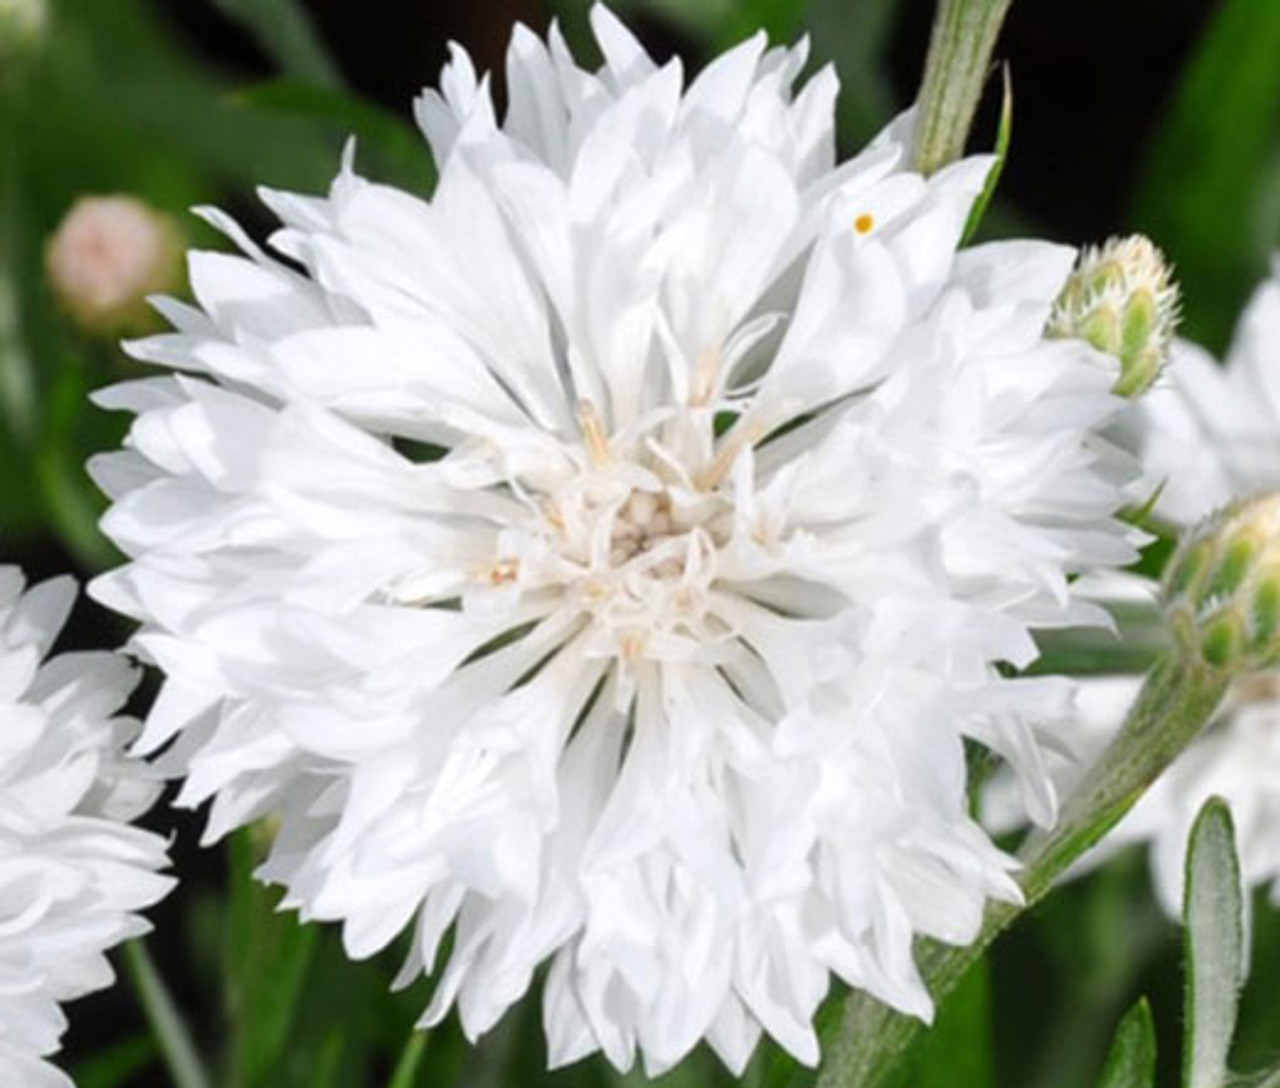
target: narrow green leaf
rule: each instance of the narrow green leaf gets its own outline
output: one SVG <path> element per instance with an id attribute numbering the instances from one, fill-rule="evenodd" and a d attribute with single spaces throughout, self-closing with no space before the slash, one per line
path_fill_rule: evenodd
<path id="1" fill-rule="evenodd" d="M 800 29 L 805 17 L 806 0 L 624 0 L 616 6 L 625 17 L 640 13 L 652 15 L 696 38 L 712 50 L 722 50 L 763 28 L 774 42 L 786 41 L 794 37 Z M 561 2 L 558 7 L 578 7 Z"/>
<path id="2" fill-rule="evenodd" d="M 235 104 L 329 123 L 356 137 L 361 152 L 371 152 L 382 160 L 376 164 L 380 176 L 390 172 L 393 176 L 384 180 L 397 182 L 420 191 L 430 187 L 433 176 L 425 142 L 416 129 L 398 115 L 364 99 L 328 88 L 282 79 L 238 90 L 232 97 Z"/>
<path id="3" fill-rule="evenodd" d="M 273 1084 L 277 1068 L 290 1042 L 292 1029 L 320 933 L 319 927 L 301 925 L 293 913 L 281 914 L 273 909 L 279 893 L 258 883 L 252 876 L 261 852 L 253 828 L 233 835 L 229 841 L 230 865 L 229 908 L 226 935 L 226 974 L 229 1010 L 234 1033 L 233 1050 L 240 1083 L 250 1086 Z"/>
<path id="4" fill-rule="evenodd" d="M 203 58 L 183 49 L 156 5 L 135 0 L 113 0 L 108 4 L 89 2 L 59 4 L 56 34 L 50 36 L 48 61 L 30 87 L 32 103 L 20 138 L 41 186 L 31 197 L 43 202 L 42 214 L 55 222 L 76 195 L 85 191 L 136 191 L 174 211 L 215 196 L 212 183 L 230 183 L 238 188 L 257 182 L 314 192 L 332 179 L 343 135 L 330 125 L 235 107 L 224 74 L 208 67 Z"/>
<path id="5" fill-rule="evenodd" d="M 279 65 L 284 74 L 318 86 L 339 87 L 343 82 L 340 72 L 316 32 L 304 7 L 295 0 L 215 0 L 218 7 L 229 16 L 243 24 L 255 37 L 259 44 Z"/>
<path id="6" fill-rule="evenodd" d="M 123 1040 L 80 1062 L 71 1071 L 76 1088 L 121 1088 L 155 1061 L 158 1054 L 156 1044 L 148 1033 L 142 1033 Z"/>
<path id="7" fill-rule="evenodd" d="M 1158 241 L 1173 261 L 1188 301 L 1184 332 L 1215 350 L 1222 349 L 1250 287 L 1264 273 L 1269 252 L 1278 239 L 1275 222 L 1264 232 L 1271 166 L 1280 147 L 1280 5 L 1274 0 L 1224 0 L 1216 5 L 1207 30 L 1183 76 L 1147 158 L 1138 189 L 1134 217 L 1140 227 Z"/>
<path id="8" fill-rule="evenodd" d="M 1184 898 L 1185 987 L 1184 1088 L 1222 1088 L 1227 1076 L 1227 1059 L 1235 1027 L 1244 963 L 1243 903 L 1239 865 L 1231 816 L 1227 805 L 1220 798 L 1211 798 L 1200 811 L 1189 837 Z"/>
<path id="9" fill-rule="evenodd" d="M 728 15 L 723 24 L 716 44 L 723 49 L 761 29 L 765 30 L 773 42 L 786 42 L 794 38 L 804 25 L 807 4 L 807 0 L 739 0 L 724 4 Z"/>
<path id="10" fill-rule="evenodd" d="M 1154 1023 L 1148 1002 L 1144 997 L 1134 1005 L 1121 1021 L 1106 1060 L 1097 1088 L 1153 1088 L 1157 1053 Z"/>
<path id="11" fill-rule="evenodd" d="M 15 249 L 13 224 L 21 214 L 16 173 L 4 162 L 0 167 L 0 428 L 20 440 L 29 439 L 35 420 L 35 383 L 32 361 L 22 334 L 19 297 L 15 282 L 18 273 L 18 255 Z M 9 136 L 7 123 L 0 137 Z"/>
<path id="12" fill-rule="evenodd" d="M 174 1088 L 211 1088 L 211 1082 L 180 1011 L 141 940 L 134 939 L 122 945 L 121 954 L 136 997 L 146 1017 L 172 1079 Z"/>
<path id="13" fill-rule="evenodd" d="M 90 379 L 83 368 L 67 360 L 62 362 L 44 394 L 42 430 L 35 466 L 35 473 L 49 518 L 61 537 L 87 569 L 103 569 L 115 562 L 119 554 L 97 527 L 105 501 L 85 470 L 85 458 L 93 450 L 84 446 L 88 433 L 84 420 L 93 414 L 88 400 Z"/>
<path id="14" fill-rule="evenodd" d="M 902 5 L 901 0 L 867 0 L 854 4 L 841 0 L 811 0 L 804 20 L 814 42 L 815 60 L 831 60 L 841 80 L 841 91 L 837 103 L 838 135 L 850 146 L 860 145 L 882 127 L 901 106 L 893 92 L 887 65 L 890 39 Z"/>
<path id="15" fill-rule="evenodd" d="M 428 1037 L 426 1032 L 416 1029 L 411 1035 L 398 1061 L 388 1088 L 414 1088 L 417 1080 L 417 1074 L 427 1047 Z"/>
<path id="16" fill-rule="evenodd" d="M 19 329 L 17 297 L 12 285 L 12 266 L 0 253 L 0 353 L 0 427 L 16 437 L 29 437 L 35 417 L 33 371 L 31 361 Z"/>
<path id="17" fill-rule="evenodd" d="M 323 1038 L 320 1044 L 317 1056 L 308 1081 L 309 1088 L 335 1088 L 340 1082 L 340 1076 L 347 1037 L 344 1031 L 338 1029 Z"/>
<path id="18" fill-rule="evenodd" d="M 1010 69 L 1007 64 L 1002 67 L 1003 96 L 995 149 L 996 160 L 987 176 L 983 189 L 975 201 L 965 228 L 962 244 L 969 242 L 977 231 L 994 195 L 1004 169 L 1012 136 L 1013 116 L 1013 95 Z"/>

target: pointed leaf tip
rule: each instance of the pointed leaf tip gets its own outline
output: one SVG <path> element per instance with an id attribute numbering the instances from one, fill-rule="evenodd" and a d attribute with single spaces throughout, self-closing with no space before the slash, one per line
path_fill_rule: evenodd
<path id="1" fill-rule="evenodd" d="M 1144 996 L 1131 1007 L 1119 1024 L 1096 1088 L 1150 1088 L 1154 1085 L 1156 1058 L 1156 1043 L 1154 1023 L 1149 1004 Z"/>

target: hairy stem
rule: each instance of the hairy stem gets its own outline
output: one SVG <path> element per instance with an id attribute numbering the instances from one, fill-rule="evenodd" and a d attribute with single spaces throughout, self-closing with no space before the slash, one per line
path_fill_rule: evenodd
<path id="1" fill-rule="evenodd" d="M 913 160 L 915 168 L 926 176 L 961 156 L 989 73 L 993 47 L 1012 0 L 939 0 L 921 87 L 917 100 L 918 115 Z"/>

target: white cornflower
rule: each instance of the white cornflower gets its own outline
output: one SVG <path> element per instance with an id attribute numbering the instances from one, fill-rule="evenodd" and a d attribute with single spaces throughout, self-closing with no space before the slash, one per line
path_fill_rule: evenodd
<path id="1" fill-rule="evenodd" d="M 123 756 L 124 747 L 136 734 L 137 722 L 112 717 L 135 687 L 136 671 L 119 655 L 103 652 L 67 653 L 44 660 L 76 595 L 73 581 L 64 578 L 40 584 L 24 593 L 21 573 L 15 567 L 0 567 L 0 855 L 5 860 L 0 870 L 0 1084 L 36 1088 L 66 1088 L 71 1082 L 43 1058 L 57 1050 L 66 1022 L 59 1004 L 110 984 L 113 975 L 104 950 L 148 929 L 136 912 L 160 900 L 172 882 L 155 871 L 166 864 L 164 839 L 128 824 L 151 804 L 158 790 L 152 774 Z"/>
<path id="2" fill-rule="evenodd" d="M 1180 340 L 1163 378 L 1137 405 L 1136 443 L 1141 447 L 1146 496 L 1159 489 L 1155 513 L 1184 531 L 1231 500 L 1280 489 L 1280 259 L 1271 278 L 1259 288 L 1243 314 L 1224 366 L 1193 344 Z M 1205 733 L 1184 752 L 1084 864 L 1084 869 L 1135 843 L 1148 843 L 1157 898 L 1173 918 L 1181 915 L 1185 844 L 1200 807 L 1213 795 L 1225 797 L 1232 809 L 1244 881 L 1249 887 L 1270 886 L 1271 900 L 1280 907 L 1280 674 L 1268 672 L 1237 681 Z M 1139 677 L 1119 676 L 1088 681 L 1081 686 L 1075 761 L 1049 760 L 1050 769 L 1062 790 L 1071 787 L 1118 729 L 1141 684 Z M 1001 831 L 1020 821 L 1013 780 L 1004 778 L 988 794 L 984 823 Z M 1103 599 L 1153 605 L 1156 587 L 1135 578 L 1108 579 L 1097 594 Z"/>
<path id="3" fill-rule="evenodd" d="M 281 828 L 264 873 L 307 918 L 341 920 L 349 953 L 365 957 L 416 924 L 405 980 L 432 970 L 443 933 L 453 937 L 427 1023 L 456 1006 L 469 1035 L 488 1030 L 549 960 L 544 1002 L 551 1063 L 602 1050 L 615 1065 L 666 1069 L 703 1038 L 740 1070 L 763 1030 L 806 1063 L 818 1058 L 812 1017 L 834 974 L 900 1008 L 927 1017 L 932 1007 L 912 961 L 913 936 L 971 941 L 988 897 L 1016 898 L 1011 862 L 966 814 L 964 737 L 994 746 L 1021 770 L 1037 819 L 1052 820 L 1055 799 L 1040 766 L 1040 738 L 1065 707 L 1065 681 L 1002 679 L 997 664 L 1033 660 L 1032 628 L 1099 619 L 1070 589 L 1071 572 L 1132 559 L 1112 452 L 1091 433 L 1113 413 L 1114 364 L 1079 341 L 1045 342 L 1042 329 L 1074 253 L 1031 241 L 955 250 L 991 160 L 968 159 L 926 180 L 905 168 L 906 117 L 850 163 L 834 164 L 830 69 L 791 95 L 805 48 L 768 50 L 760 35 L 718 59 L 686 88 L 679 60 L 658 67 L 611 14 L 594 10 L 604 68 L 579 69 L 554 28 L 547 44 L 518 27 L 508 56 L 509 113 L 499 125 L 487 88 L 460 49 L 417 109 L 441 170 L 431 201 L 341 172 L 327 199 L 263 192 L 283 224 L 269 256 L 213 211 L 245 256 L 193 253 L 190 274 L 201 309 L 162 302 L 178 331 L 133 345 L 134 355 L 183 372 L 109 390 L 101 402 L 138 413 L 127 448 L 93 466 L 114 504 L 103 525 L 132 561 L 95 584 L 98 597 L 144 623 L 134 645 L 168 676 L 140 743 L 186 775 L 182 803 L 212 799 L 209 838 L 271 812 Z"/>

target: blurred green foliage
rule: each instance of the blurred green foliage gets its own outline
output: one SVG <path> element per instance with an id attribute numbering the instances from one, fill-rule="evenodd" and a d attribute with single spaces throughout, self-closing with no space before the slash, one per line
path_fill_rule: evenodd
<path id="1" fill-rule="evenodd" d="M 335 90 L 332 65 L 309 33 L 302 9 L 275 0 L 227 2 L 227 9 L 246 18 L 275 53 L 288 79 L 246 88 L 184 49 L 150 4 L 135 0 L 58 0 L 43 40 L 0 72 L 0 450 L 7 468 L 0 476 L 0 543 L 11 553 L 52 529 L 63 546 L 90 570 L 106 563 L 112 554 L 94 526 L 103 504 L 82 470 L 87 455 L 119 443 L 121 423 L 88 405 L 88 392 L 139 372 L 115 347 L 82 337 L 55 307 L 42 275 L 46 241 L 77 196 L 87 193 L 129 192 L 178 217 L 194 244 L 221 244 L 185 210 L 196 203 L 243 202 L 264 178 L 277 187 L 322 192 L 333 175 L 343 140 L 357 136 L 364 165 L 375 174 L 422 189 L 431 183 L 426 154 L 410 157 L 415 140 L 406 120 Z"/>
<path id="2" fill-rule="evenodd" d="M 160 0 L 53 0 L 50 28 L 41 42 L 16 56 L 0 52 L 0 508 L 0 549 L 30 556 L 52 546 L 92 572 L 113 558 L 95 525 L 103 504 L 82 470 L 88 455 L 119 444 L 122 423 L 88 405 L 90 390 L 143 372 L 114 346 L 87 339 L 56 309 L 42 274 L 46 241 L 76 196 L 127 191 L 180 218 L 192 244 L 222 244 L 183 211 L 194 203 L 224 203 L 252 221 L 254 184 L 321 192 L 332 178 L 344 139 L 357 136 L 362 170 L 423 192 L 432 184 L 431 164 L 405 110 L 391 111 L 354 92 L 301 5 L 290 0 L 215 0 L 272 63 L 273 75 L 256 81 L 219 67 L 178 35 Z M 222 1088 L 634 1088 L 649 1083 L 639 1071 L 620 1077 L 600 1059 L 546 1073 L 537 998 L 524 1001 L 479 1047 L 466 1043 L 453 1019 L 414 1044 L 410 1026 L 425 1004 L 424 985 L 390 995 L 395 952 L 360 965 L 347 962 L 333 927 L 299 927 L 251 877 L 258 844 L 242 833 L 226 849 L 226 871 L 182 891 L 183 940 L 160 966 L 205 997 L 189 1014 Z M 958 991 L 901 1075 L 901 1088 L 1091 1088 L 1105 1064 L 1104 1086 L 1145 1084 L 1154 1046 L 1171 1055 L 1179 1035 L 1177 930 L 1155 908 L 1143 859 L 1131 856 L 1060 891 L 1021 925 Z M 1280 4 L 1275 0 L 1221 0 L 1194 49 L 1138 173 L 1129 228 L 1146 228 L 1174 258 L 1185 286 L 1187 331 L 1218 349 L 1280 236 Z M 810 32 L 815 62 L 834 61 L 844 84 L 839 117 L 842 143 L 855 147 L 904 105 L 889 78 L 891 41 L 908 5 L 900 0 L 618 0 L 620 13 L 663 28 L 702 57 L 763 26 L 775 39 Z M 1280 981 L 1280 913 L 1260 899 L 1253 914 L 1253 976 L 1242 1006 L 1236 1049 L 1243 1066 L 1256 1069 L 1277 1054 L 1276 999 Z M 124 1004 L 116 1043 L 86 1053 L 73 1032 L 68 1060 L 83 1088 L 163 1085 L 156 1049 L 139 1016 Z M 742 1078 L 746 1088 L 802 1088 L 812 1075 L 767 1043 Z M 663 1088 L 715 1088 L 736 1083 L 704 1048 L 655 1083 Z M 584 0 L 552 0 L 572 43 L 589 52 Z M 1086 668 L 1100 648 L 1062 636 L 1053 659 Z M 989 224 L 1015 220 L 997 192 Z M 1155 1084 L 1178 1084 L 1177 1069 L 1160 1068 Z M 1035 81 L 1037 72 L 1014 70 L 1016 81 Z"/>
<path id="3" fill-rule="evenodd" d="M 1163 245 L 1174 262 L 1187 300 L 1184 327 L 1187 334 L 1217 352 L 1222 350 L 1248 293 L 1265 273 L 1271 252 L 1280 240 L 1277 201 L 1280 197 L 1280 5 L 1273 0 L 1225 0 L 1217 6 L 1203 39 L 1181 76 L 1176 96 L 1153 141 L 1135 197 L 1134 223 Z"/>

